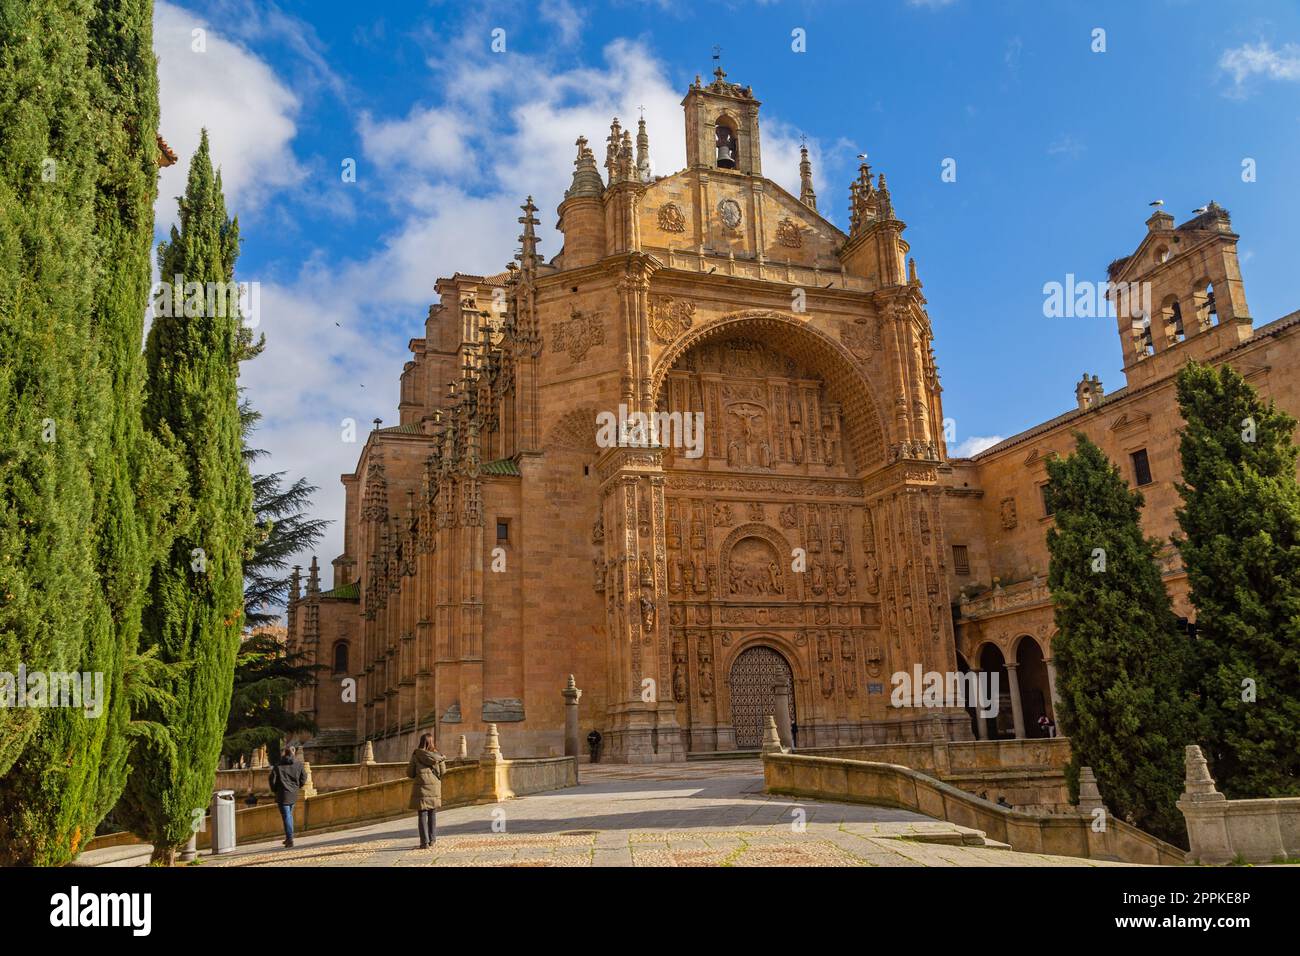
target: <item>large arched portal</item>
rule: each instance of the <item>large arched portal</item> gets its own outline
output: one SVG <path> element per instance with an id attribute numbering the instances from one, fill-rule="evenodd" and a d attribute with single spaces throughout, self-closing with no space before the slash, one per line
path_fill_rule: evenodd
<path id="1" fill-rule="evenodd" d="M 796 723 L 793 673 L 789 663 L 780 652 L 766 645 L 756 645 L 741 652 L 733 662 L 729 677 L 731 704 L 731 719 L 735 734 L 735 741 L 737 749 L 758 749 L 762 745 L 766 716 L 775 714 L 775 689 L 783 685 L 787 690 L 791 720 Z"/>
<path id="2" fill-rule="evenodd" d="M 901 718 L 889 709 L 882 678 L 893 671 L 890 656 L 913 658 L 900 632 L 908 629 L 915 644 L 937 642 L 948 610 L 940 592 L 939 515 L 934 497 L 894 501 L 878 509 L 867 500 L 862 479 L 886 465 L 885 435 L 877 390 L 864 368 L 840 342 L 800 319 L 769 311 L 743 312 L 688 330 L 659 356 L 653 377 L 655 411 L 669 421 L 692 421 L 693 445 L 667 443 L 663 459 L 664 583 L 667 593 L 674 716 L 692 753 L 760 747 L 765 716 L 772 712 L 772 668 L 797 675 L 798 739 L 803 746 L 855 745 L 888 737 L 876 724 Z M 759 629 L 772 639 L 731 668 L 735 645 Z M 757 684 L 749 683 L 763 659 L 771 666 Z M 655 517 L 646 510 L 638 534 L 648 533 Z M 912 535 L 924 551 L 906 551 Z"/>

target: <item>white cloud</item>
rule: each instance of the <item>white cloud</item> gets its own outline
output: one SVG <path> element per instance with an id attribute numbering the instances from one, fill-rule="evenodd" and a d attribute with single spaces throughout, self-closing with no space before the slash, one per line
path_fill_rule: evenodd
<path id="1" fill-rule="evenodd" d="M 559 32 L 561 44 L 567 46 L 573 43 L 579 36 L 582 25 L 582 17 L 568 0 L 542 0 L 538 9 L 540 17 L 543 21 L 553 24 Z"/>
<path id="2" fill-rule="evenodd" d="M 957 457 L 964 458 L 971 457 L 999 443 L 1004 440 L 1003 436 L 994 435 L 992 436 L 973 436 L 969 437 L 949 450 L 950 457 Z"/>
<path id="3" fill-rule="evenodd" d="M 161 171 L 155 217 L 156 229 L 163 230 L 176 220 L 176 197 L 183 193 L 190 159 L 198 145 L 201 127 L 207 127 L 214 164 L 220 166 L 228 209 L 250 212 L 258 207 L 272 192 L 299 182 L 304 174 L 291 149 L 300 101 L 265 62 L 214 27 L 205 17 L 162 0 L 155 6 L 154 49 L 158 57 L 161 120 L 160 132 L 179 158 L 176 164 Z M 205 51 L 196 52 L 194 30 L 204 30 Z"/>
<path id="4" fill-rule="evenodd" d="M 1269 79 L 1287 81 L 1300 80 L 1300 44 L 1287 44 L 1275 50 L 1269 41 L 1262 41 L 1256 44 L 1247 44 L 1224 51 L 1219 60 L 1219 68 L 1232 76 L 1234 84 L 1232 94 L 1244 96 L 1247 82 L 1252 77 L 1261 76 Z"/>

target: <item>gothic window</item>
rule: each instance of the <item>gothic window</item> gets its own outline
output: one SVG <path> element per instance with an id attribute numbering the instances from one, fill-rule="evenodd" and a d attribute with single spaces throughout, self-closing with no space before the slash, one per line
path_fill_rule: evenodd
<path id="1" fill-rule="evenodd" d="M 736 131 L 724 121 L 720 120 L 716 127 L 715 139 L 716 145 L 716 164 L 718 168 L 729 169 L 737 169 L 737 159 L 738 153 Z"/>
<path id="2" fill-rule="evenodd" d="M 952 545 L 953 554 L 954 570 L 957 575 L 969 575 L 970 571 L 968 548 L 966 545 Z"/>
<path id="3" fill-rule="evenodd" d="M 334 674 L 344 674 L 348 672 L 349 654 L 349 646 L 347 641 L 337 641 L 333 647 L 333 667 L 332 669 Z"/>

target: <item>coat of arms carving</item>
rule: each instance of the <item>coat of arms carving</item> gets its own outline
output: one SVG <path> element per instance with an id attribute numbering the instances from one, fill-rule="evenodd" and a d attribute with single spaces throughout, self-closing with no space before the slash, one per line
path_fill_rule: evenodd
<path id="1" fill-rule="evenodd" d="M 592 346 L 604 344 L 605 332 L 601 312 L 584 312 L 572 309 L 570 319 L 555 322 L 552 327 L 552 351 L 567 351 L 572 362 L 581 361 Z"/>
<path id="2" fill-rule="evenodd" d="M 736 200 L 728 198 L 722 200 L 717 207 L 720 218 L 725 228 L 729 230 L 734 230 L 738 228 L 742 219 L 741 207 Z"/>
<path id="3" fill-rule="evenodd" d="M 686 228 L 685 219 L 681 210 L 674 202 L 668 202 L 660 207 L 658 211 L 658 224 L 661 229 L 670 232 L 684 232 Z"/>
<path id="4" fill-rule="evenodd" d="M 879 326 L 875 321 L 869 324 L 857 322 L 841 328 L 841 340 L 854 356 L 863 362 L 867 359 L 870 350 L 881 350 L 883 344 L 881 340 Z"/>
<path id="5" fill-rule="evenodd" d="M 696 308 L 694 303 L 676 299 L 671 296 L 660 296 L 651 300 L 649 312 L 649 322 L 650 330 L 655 339 L 665 344 L 674 341 L 693 325 Z"/>
<path id="6" fill-rule="evenodd" d="M 778 223 L 776 231 L 777 242 L 787 247 L 798 248 L 802 246 L 802 234 L 797 224 L 787 216 Z"/>

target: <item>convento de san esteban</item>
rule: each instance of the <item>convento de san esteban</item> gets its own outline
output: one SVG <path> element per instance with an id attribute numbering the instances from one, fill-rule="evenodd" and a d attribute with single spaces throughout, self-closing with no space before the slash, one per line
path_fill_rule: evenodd
<path id="1" fill-rule="evenodd" d="M 645 763 L 757 748 L 780 687 L 800 747 L 916 740 L 1033 737 L 1054 710 L 1053 612 L 1046 584 L 1046 459 L 1073 450 L 1073 432 L 1086 432 L 1145 494 L 1145 530 L 1166 542 L 1175 528 L 1178 412 L 1172 376 L 1187 359 L 1230 363 L 1292 415 L 1300 411 L 1300 312 L 1253 327 L 1228 212 L 1214 203 L 1185 223 L 1157 210 L 1132 254 L 1110 263 L 1109 280 L 1149 288 L 1149 308 L 1117 308 L 1126 383 L 1109 391 L 1090 374 L 1058 397 L 1069 410 L 969 458 L 949 458 L 931 316 L 886 179 L 864 163 L 852 185 L 848 233 L 821 216 L 805 150 L 798 197 L 763 176 L 758 99 L 719 70 L 684 96 L 687 167 L 668 176 L 651 176 L 648 129 L 610 126 L 601 174 L 594 150 L 579 137 L 571 184 L 555 213 L 564 247 L 549 260 L 538 254 L 538 208 L 524 202 L 518 255 L 503 273 L 444 277 L 402 373 L 398 425 L 372 429 L 345 484 L 344 546 L 325 590 L 317 562 L 291 585 L 287 641 L 324 668 L 293 703 L 320 726 L 305 748 L 311 761 L 354 761 L 367 740 L 380 760 L 404 760 L 419 731 L 432 729 L 446 751 L 464 734 L 473 753 L 493 723 L 512 757 L 564 754 L 565 688 L 571 674 L 580 690 L 580 736 L 600 731 L 605 761 Z M 891 674 L 996 672 L 1001 696 L 996 717 L 978 718 L 972 709 L 891 706 Z M 703 425 L 646 441 L 603 441 L 597 421 L 621 410 Z M 1170 547 L 1163 568 L 1178 613 L 1190 616 L 1184 576 Z"/>

